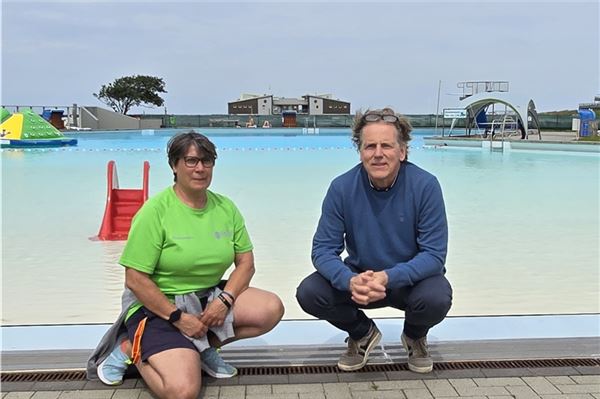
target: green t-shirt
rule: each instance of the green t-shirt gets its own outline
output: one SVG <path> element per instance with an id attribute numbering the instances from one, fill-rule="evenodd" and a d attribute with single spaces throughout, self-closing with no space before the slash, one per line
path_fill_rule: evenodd
<path id="1" fill-rule="evenodd" d="M 119 262 L 124 266 L 146 273 L 164 294 L 169 295 L 184 294 L 216 286 L 226 271 L 232 264 L 236 254 L 251 251 L 253 247 L 245 226 L 244 219 L 232 201 L 224 196 L 208 191 L 206 206 L 202 209 L 194 209 L 184 204 L 177 196 L 171 186 L 146 202 L 134 217 L 127 242 Z M 128 317 L 142 305 L 136 304 L 129 309 Z"/>

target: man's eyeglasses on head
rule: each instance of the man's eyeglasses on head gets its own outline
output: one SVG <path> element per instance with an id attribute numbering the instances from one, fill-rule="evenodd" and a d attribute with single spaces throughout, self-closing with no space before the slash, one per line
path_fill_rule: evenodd
<path id="1" fill-rule="evenodd" d="M 376 122 L 381 120 L 384 122 L 391 123 L 395 123 L 400 119 L 395 115 L 384 114 L 374 113 L 368 113 L 363 117 L 366 122 Z"/>
<path id="2" fill-rule="evenodd" d="M 213 167 L 215 163 L 215 160 L 209 157 L 205 157 L 201 158 L 190 156 L 185 156 L 184 158 L 183 156 L 184 163 L 187 167 L 192 168 L 197 166 L 200 161 L 204 167 L 209 168 Z"/>

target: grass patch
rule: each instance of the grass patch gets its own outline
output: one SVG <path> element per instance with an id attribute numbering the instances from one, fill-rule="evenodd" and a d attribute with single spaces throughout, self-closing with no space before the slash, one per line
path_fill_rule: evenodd
<path id="1" fill-rule="evenodd" d="M 578 141 L 595 142 L 600 142 L 600 136 L 596 135 L 591 136 L 585 137 L 580 137 Z"/>

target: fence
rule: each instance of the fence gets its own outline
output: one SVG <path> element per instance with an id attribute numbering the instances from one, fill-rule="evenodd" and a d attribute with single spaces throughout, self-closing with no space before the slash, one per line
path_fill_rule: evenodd
<path id="1" fill-rule="evenodd" d="M 232 127 L 237 125 L 244 127 L 248 119 L 247 115 L 214 114 L 210 115 L 141 115 L 141 119 L 161 119 L 161 126 L 169 128 L 202 127 Z M 297 115 L 297 126 L 309 128 L 318 127 L 324 128 L 329 127 L 351 127 L 354 115 Z M 541 128 L 551 130 L 571 130 L 573 115 L 555 114 L 542 114 L 539 117 Z M 431 128 L 436 126 L 436 114 L 413 114 L 406 116 L 414 128 Z M 272 127 L 282 127 L 282 120 L 280 115 L 253 115 L 254 121 L 257 126 L 261 127 L 265 120 L 269 121 Z M 440 114 L 438 121 L 438 127 L 442 128 L 443 123 L 448 129 L 452 120 L 444 120 Z M 454 127 L 464 127 L 464 121 L 458 120 Z"/>
<path id="2" fill-rule="evenodd" d="M 168 128 L 207 127 L 236 127 L 236 121 L 239 126 L 244 127 L 248 119 L 248 115 L 210 114 L 206 115 L 185 115 L 146 114 L 142 115 L 132 115 L 141 119 L 144 126 L 149 123 L 153 126 Z M 352 125 L 354 115 L 306 115 L 298 114 L 297 119 L 297 126 L 305 128 L 348 127 Z M 570 131 L 572 127 L 572 119 L 578 115 L 573 110 L 573 113 L 539 113 L 540 126 L 542 130 L 563 130 Z M 65 116 L 71 126 L 79 126 L 77 119 L 79 115 L 77 104 L 67 106 L 29 106 L 36 112 L 42 114 L 44 110 L 53 110 L 60 109 L 65 110 Z M 414 128 L 431 128 L 436 126 L 436 114 L 413 114 L 407 116 Z M 273 127 L 283 127 L 281 115 L 253 115 L 255 124 L 260 127 L 267 119 Z M 440 114 L 438 118 L 438 128 L 449 128 L 451 120 L 444 120 Z M 3 106 L 12 113 L 26 106 L 7 105 Z M 463 127 L 464 121 L 459 120 L 455 126 Z"/>

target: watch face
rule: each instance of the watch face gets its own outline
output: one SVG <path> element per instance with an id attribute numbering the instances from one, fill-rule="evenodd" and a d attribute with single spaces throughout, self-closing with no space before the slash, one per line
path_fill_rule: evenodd
<path id="1" fill-rule="evenodd" d="M 182 311 L 179 309 L 177 309 L 171 313 L 169 317 L 169 322 L 173 323 L 179 320 L 181 316 Z"/>

